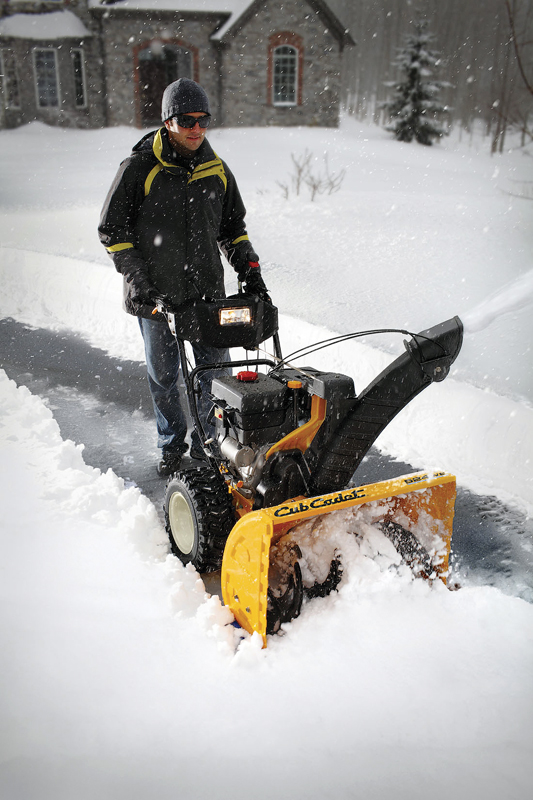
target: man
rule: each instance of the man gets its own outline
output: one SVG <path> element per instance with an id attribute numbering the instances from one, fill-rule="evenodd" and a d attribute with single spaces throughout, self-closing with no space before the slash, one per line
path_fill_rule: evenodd
<path id="1" fill-rule="evenodd" d="M 244 220 L 245 210 L 235 179 L 228 167 L 214 152 L 205 137 L 211 118 L 208 98 L 202 87 L 190 79 L 182 78 L 166 87 L 162 101 L 162 128 L 144 136 L 120 167 L 104 204 L 99 227 L 100 239 L 113 259 L 115 267 L 124 277 L 125 311 L 138 317 L 145 346 L 148 379 L 153 402 L 162 457 L 158 467 L 159 475 L 167 476 L 177 470 L 186 451 L 186 418 L 180 403 L 178 386 L 179 356 L 176 343 L 162 314 L 152 314 L 157 301 L 174 308 L 190 298 L 217 299 L 225 296 L 221 249 L 249 292 L 267 294 L 258 261 L 247 234 Z M 192 346 L 196 364 L 228 361 L 228 352 L 198 343 Z M 203 371 L 203 388 L 210 384 L 212 375 Z M 200 408 L 202 423 L 206 425 L 207 407 Z M 193 439 L 192 456 L 202 457 Z"/>

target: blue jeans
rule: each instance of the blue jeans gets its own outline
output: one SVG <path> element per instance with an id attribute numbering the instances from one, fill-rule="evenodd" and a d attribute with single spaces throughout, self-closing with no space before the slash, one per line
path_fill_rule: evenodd
<path id="1" fill-rule="evenodd" d="M 188 429 L 187 416 L 182 407 L 178 382 L 180 366 L 180 358 L 177 343 L 168 326 L 166 320 L 138 318 L 144 342 L 149 386 L 155 414 L 158 436 L 158 445 L 164 453 L 184 453 L 187 448 L 185 441 Z M 197 405 L 201 422 L 208 437 L 214 435 L 214 428 L 206 423 L 211 406 L 208 394 L 213 376 L 227 372 L 227 370 L 207 370 L 199 374 L 198 379 L 202 391 Z M 196 365 L 220 362 L 229 360 L 229 353 L 227 349 L 221 349 L 193 342 L 192 347 Z M 191 443 L 197 446 L 200 440 L 194 431 Z"/>

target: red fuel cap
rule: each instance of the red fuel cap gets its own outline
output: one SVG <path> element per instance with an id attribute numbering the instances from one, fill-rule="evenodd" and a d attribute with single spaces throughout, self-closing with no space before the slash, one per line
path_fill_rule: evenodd
<path id="1" fill-rule="evenodd" d="M 258 373 L 254 371 L 249 371 L 245 370 L 237 373 L 237 379 L 244 382 L 252 382 L 258 380 Z"/>

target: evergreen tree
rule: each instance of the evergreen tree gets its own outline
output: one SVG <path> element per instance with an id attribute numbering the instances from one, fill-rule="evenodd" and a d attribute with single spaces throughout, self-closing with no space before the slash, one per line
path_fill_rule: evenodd
<path id="1" fill-rule="evenodd" d="M 385 129 L 393 132 L 397 141 L 410 142 L 414 139 L 423 145 L 431 145 L 433 140 L 448 134 L 438 122 L 437 117 L 448 109 L 436 100 L 439 93 L 448 83 L 431 79 L 433 69 L 439 62 L 438 54 L 428 47 L 434 38 L 427 30 L 428 24 L 426 20 L 419 18 L 413 22 L 414 32 L 406 36 L 404 47 L 399 49 L 398 56 L 392 64 L 400 69 L 401 78 L 397 81 L 387 83 L 393 90 L 392 98 L 381 105 L 388 113 L 393 122 Z"/>

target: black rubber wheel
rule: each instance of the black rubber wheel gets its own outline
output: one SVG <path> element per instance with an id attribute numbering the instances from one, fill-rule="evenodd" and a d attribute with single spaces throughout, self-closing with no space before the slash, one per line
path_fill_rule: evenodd
<path id="1" fill-rule="evenodd" d="M 185 564 L 191 563 L 199 572 L 211 572 L 220 569 L 226 540 L 235 522 L 230 494 L 221 476 L 209 466 L 204 465 L 180 471 L 170 478 L 167 485 L 164 504 L 166 528 L 169 538 L 172 552 Z"/>

